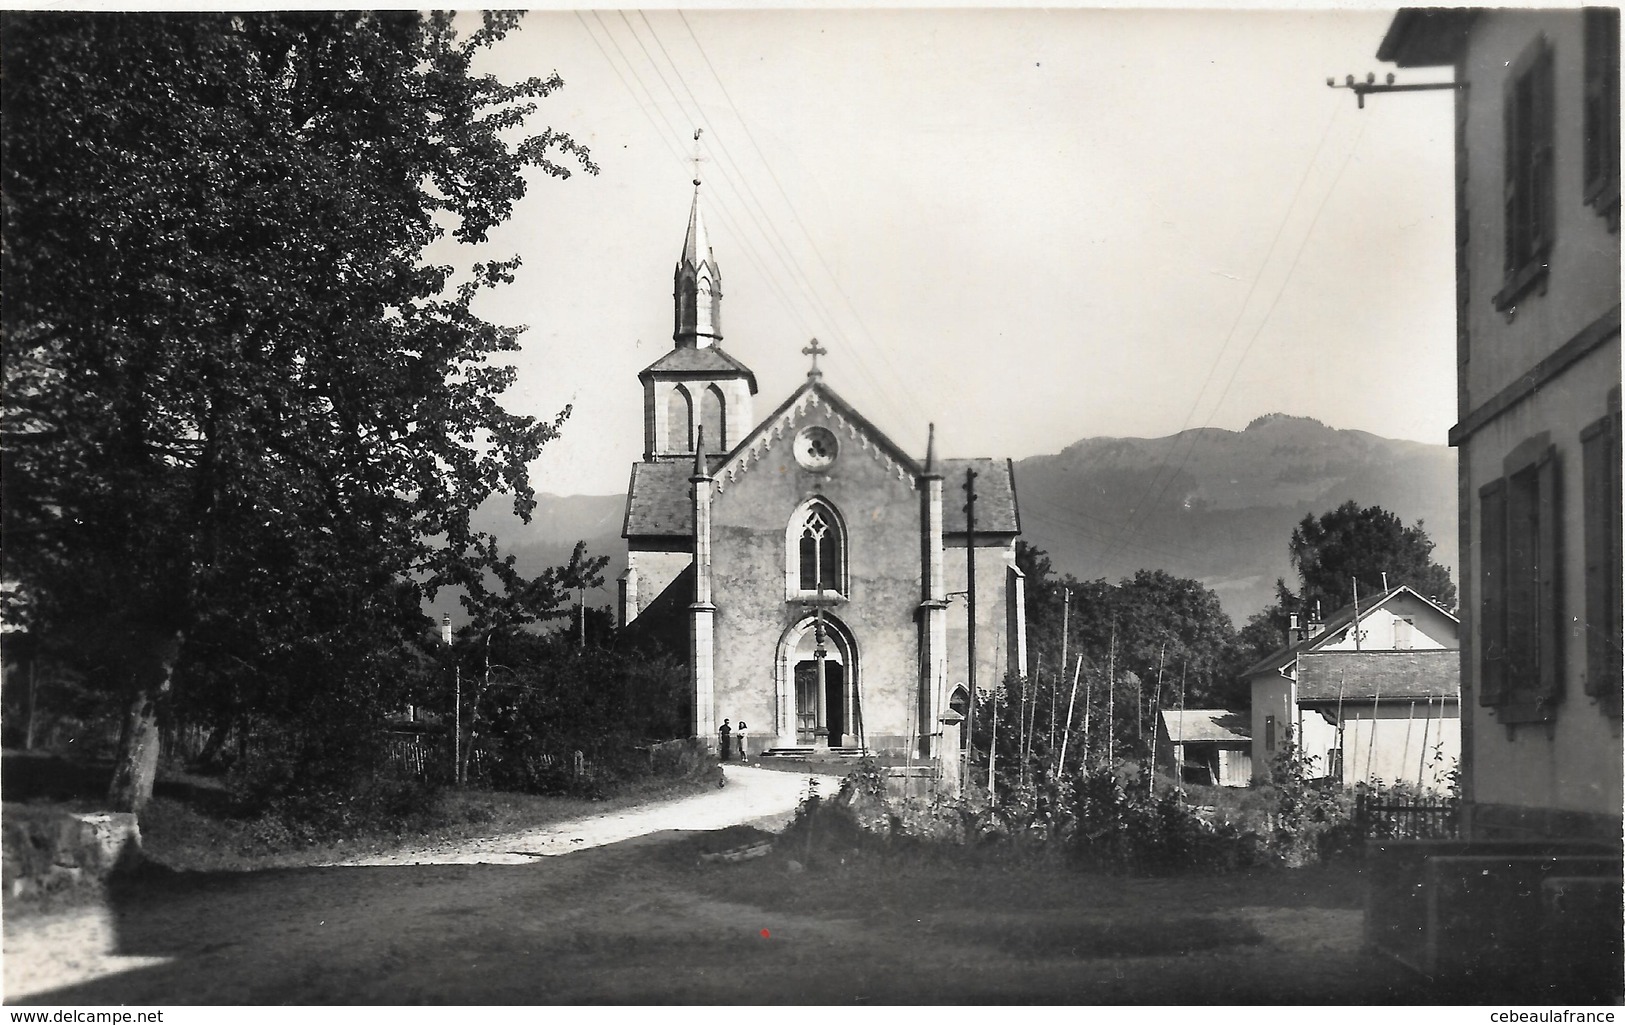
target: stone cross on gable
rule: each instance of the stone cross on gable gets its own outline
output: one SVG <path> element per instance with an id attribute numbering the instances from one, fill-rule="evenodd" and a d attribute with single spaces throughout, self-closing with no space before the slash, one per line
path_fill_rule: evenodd
<path id="1" fill-rule="evenodd" d="M 817 379 L 821 377 L 821 371 L 818 366 L 818 356 L 827 354 L 828 350 L 822 347 L 817 339 L 813 338 L 808 346 L 801 349 L 802 353 L 811 356 L 812 364 L 807 376 L 812 379 Z"/>

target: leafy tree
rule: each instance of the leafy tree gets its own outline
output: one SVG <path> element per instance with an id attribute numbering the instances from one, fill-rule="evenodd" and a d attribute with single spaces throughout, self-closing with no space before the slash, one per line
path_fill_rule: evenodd
<path id="1" fill-rule="evenodd" d="M 19 583 L 33 629 L 98 638 L 83 659 L 122 696 L 126 712 L 112 795 L 115 806 L 138 809 L 150 795 L 158 752 L 157 714 L 175 681 L 209 689 L 230 679 L 259 691 L 241 698 L 266 715 L 316 709 L 352 721 L 388 704 L 389 661 L 423 631 L 417 591 L 501 571 L 494 539 L 470 528 L 470 511 L 495 490 L 512 492 L 522 517 L 534 504 L 526 469 L 569 412 L 543 422 L 506 411 L 498 400 L 515 376 L 500 355 L 516 348 L 517 330 L 486 323 L 470 307 L 479 290 L 511 281 L 517 260 L 476 263 L 467 275 L 425 261 L 426 247 L 444 236 L 477 245 L 526 192 L 526 168 L 565 178 L 574 166 L 596 173 L 587 150 L 562 132 L 520 135 L 537 102 L 562 85 L 557 76 L 509 84 L 470 72 L 474 57 L 514 27 L 517 16 L 493 15 L 464 40 L 445 13 L 337 13 L 138 15 L 11 13 L 0 26 L 4 309 L 4 576 Z"/>
<path id="2" fill-rule="evenodd" d="M 1157 709 L 1177 707 L 1183 682 L 1185 702 L 1191 707 L 1234 700 L 1224 670 L 1234 631 L 1215 594 L 1197 581 L 1176 577 L 1162 570 L 1142 570 L 1112 586 L 1103 580 L 1081 582 L 1069 577 L 1058 580 L 1044 551 L 1018 541 L 1016 559 L 1026 576 L 1029 655 L 1034 674 L 1026 684 L 1027 714 L 1035 740 L 1032 749 L 1038 758 L 1056 757 L 1070 721 L 1071 740 L 1065 761 L 1074 768 L 1085 759 L 1080 733 L 1086 710 L 1091 723 L 1090 760 L 1104 758 L 1107 714 L 1112 713 L 1115 755 L 1149 745 Z M 1060 666 L 1063 589 L 1072 595 L 1066 614 L 1067 665 Z M 1013 710 L 1000 709 L 1001 724 L 1022 712 L 1019 682 Z M 1000 760 L 1007 760 L 1005 728 L 1001 725 Z M 977 720 L 977 743 L 985 743 L 981 713 Z M 1108 695 L 1107 675 L 1114 678 Z M 1080 681 L 1074 696 L 1074 674 Z"/>
<path id="3" fill-rule="evenodd" d="M 1456 589 L 1447 570 L 1431 561 L 1434 545 L 1420 521 L 1407 528 L 1396 515 L 1378 506 L 1361 508 L 1351 500 L 1320 517 L 1306 516 L 1293 531 L 1289 543 L 1291 559 L 1301 581 L 1297 599 L 1306 610 L 1320 602 L 1325 615 L 1354 601 L 1354 580 L 1358 580 L 1362 594 L 1371 595 L 1381 590 L 1384 573 L 1390 587 L 1405 584 L 1449 609 L 1455 605 Z M 1286 606 L 1285 585 L 1277 585 Z"/>

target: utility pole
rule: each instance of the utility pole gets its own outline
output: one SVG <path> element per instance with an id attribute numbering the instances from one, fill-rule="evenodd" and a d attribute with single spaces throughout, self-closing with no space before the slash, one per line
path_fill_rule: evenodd
<path id="1" fill-rule="evenodd" d="M 970 786 L 974 755 L 974 725 L 977 690 L 976 683 L 976 646 L 975 507 L 976 498 L 974 481 L 977 476 L 975 469 L 967 468 L 964 487 L 967 497 L 965 506 L 967 527 L 967 636 L 968 659 L 967 668 L 966 769 L 964 785 Z"/>

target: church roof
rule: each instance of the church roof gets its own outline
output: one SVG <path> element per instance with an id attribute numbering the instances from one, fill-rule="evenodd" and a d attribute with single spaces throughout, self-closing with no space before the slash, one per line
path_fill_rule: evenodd
<path id="1" fill-rule="evenodd" d="M 676 347 L 639 373 L 640 381 L 655 374 L 670 375 L 689 375 L 710 378 L 744 376 L 753 395 L 758 391 L 754 374 L 749 368 L 716 345 L 705 347 Z"/>
<path id="2" fill-rule="evenodd" d="M 622 537 L 656 537 L 679 538 L 692 536 L 692 508 L 689 479 L 694 473 L 694 465 L 687 458 L 671 461 L 633 463 Z M 713 472 L 724 458 L 720 456 L 712 456 L 707 458 Z"/>
<path id="3" fill-rule="evenodd" d="M 634 463 L 629 487 L 623 537 L 682 539 L 692 537 L 692 509 L 689 479 L 693 472 L 692 464 L 686 460 Z M 939 459 L 937 468 L 944 478 L 944 534 L 964 536 L 966 525 L 962 487 L 968 468 L 977 471 L 977 535 L 1019 534 L 1020 524 L 1012 461 L 989 458 Z M 822 381 L 809 380 L 745 437 L 728 455 L 707 457 L 712 474 L 721 474 L 731 462 L 758 444 L 760 437 L 812 390 L 842 417 L 849 419 L 916 480 L 924 472 L 921 465 L 888 438 Z M 666 357 L 704 355 L 717 349 L 675 350 Z"/>
<path id="4" fill-rule="evenodd" d="M 943 531 L 949 535 L 960 535 L 966 532 L 967 521 L 963 487 L 968 469 L 976 470 L 976 533 L 1021 533 L 1012 461 L 985 457 L 937 460 L 937 467 L 943 478 Z"/>

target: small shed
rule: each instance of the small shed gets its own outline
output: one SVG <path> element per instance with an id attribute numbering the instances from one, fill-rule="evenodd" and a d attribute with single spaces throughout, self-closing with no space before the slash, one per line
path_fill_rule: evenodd
<path id="1" fill-rule="evenodd" d="M 1158 723 L 1157 762 L 1186 783 L 1240 787 L 1249 786 L 1252 777 L 1251 736 L 1248 714 L 1224 709 L 1177 709 L 1161 711 Z"/>

